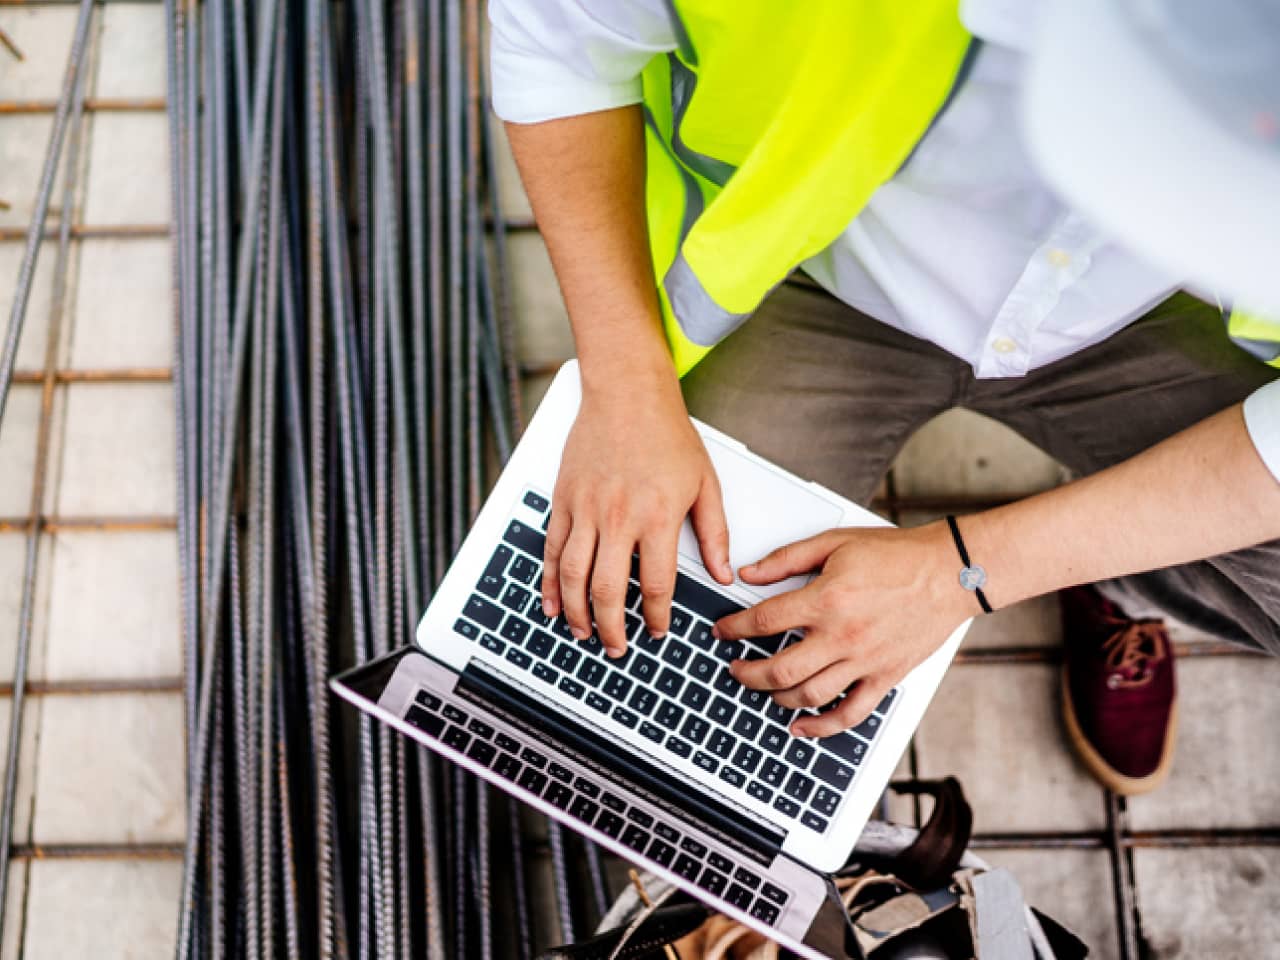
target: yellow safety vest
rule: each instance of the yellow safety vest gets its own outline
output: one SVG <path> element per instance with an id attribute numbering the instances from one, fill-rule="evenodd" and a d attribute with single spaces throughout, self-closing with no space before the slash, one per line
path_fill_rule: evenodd
<path id="1" fill-rule="evenodd" d="M 646 206 L 651 250 L 668 341 L 680 376 L 693 367 L 713 346 L 739 326 L 790 271 L 831 244 L 864 207 L 874 192 L 897 173 L 947 102 L 962 76 L 972 42 L 958 15 L 958 0 L 813 0 L 781 5 L 775 0 L 667 0 L 679 49 L 651 61 L 643 75 L 646 116 Z M 1229 317 L 1231 335 L 1254 354 L 1280 366 L 1280 323 L 1237 312 Z"/>

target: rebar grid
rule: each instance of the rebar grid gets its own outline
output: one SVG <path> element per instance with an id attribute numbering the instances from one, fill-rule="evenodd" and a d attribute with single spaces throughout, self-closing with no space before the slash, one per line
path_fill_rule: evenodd
<path id="1" fill-rule="evenodd" d="M 1181 829 L 1181 831 L 1134 831 L 1127 826 L 1123 800 L 1106 793 L 1107 828 L 1097 832 L 1076 832 L 1076 833 L 1028 832 L 1028 833 L 983 833 L 973 838 L 976 849 L 1032 849 L 1032 850 L 1053 850 L 1053 849 L 1106 849 L 1114 866 L 1117 927 L 1120 955 L 1127 959 L 1138 956 L 1140 925 L 1138 916 L 1132 865 L 1128 860 L 1129 851 L 1146 847 L 1274 846 L 1280 844 L 1280 827 L 1263 827 L 1258 829 Z M 460 794 L 463 801 L 474 790 L 474 785 L 456 780 L 452 796 L 448 783 L 440 782 L 439 771 L 434 771 L 433 764 L 423 763 L 415 771 L 425 786 L 417 788 L 415 796 L 421 799 L 424 806 L 417 812 L 417 821 L 422 829 L 422 860 L 415 870 L 425 876 L 425 882 L 413 881 L 412 886 L 430 903 L 436 884 L 442 883 L 442 874 L 448 872 L 432 861 L 440 859 L 438 849 L 425 831 L 427 827 L 434 829 L 438 813 L 430 806 L 443 800 L 460 801 Z M 182 517 L 61 517 L 43 514 L 34 508 L 31 517 L 0 517 L 0 531 L 24 532 L 35 539 L 42 531 L 50 534 L 61 530 L 166 530 L 182 525 Z M 384 873 L 377 901 L 374 907 L 385 921 L 379 932 L 381 946 L 401 945 L 397 954 L 406 955 L 410 941 L 416 942 L 415 932 L 389 928 L 384 923 L 403 923 L 400 915 L 407 899 L 407 888 L 401 887 L 401 893 L 388 890 L 388 884 L 401 884 L 404 873 L 404 856 L 406 856 L 407 840 L 414 832 L 403 827 L 396 827 L 387 835 L 397 839 L 380 845 L 384 869 L 387 858 L 402 858 L 399 867 Z M 32 845 L 10 844 L 5 854 L 15 859 L 58 858 L 60 855 L 68 858 L 176 859 L 183 854 L 183 847 L 177 845 L 121 844 L 111 845 Z M 483 375 L 485 379 L 484 390 L 468 396 L 467 406 L 462 408 L 463 419 L 454 421 L 454 429 L 461 431 L 460 425 L 483 396 L 493 403 L 492 382 L 506 384 L 506 389 L 512 390 L 511 397 L 515 397 L 509 362 L 511 362 L 511 355 L 502 358 L 499 367 L 507 368 L 496 372 L 492 364 L 495 344 L 492 333 L 481 333 L 481 338 L 472 340 L 475 355 L 467 355 L 466 351 L 451 355 L 452 369 L 473 385 Z M 420 460 L 415 468 L 415 480 L 422 480 L 418 507 L 412 507 L 412 498 L 408 497 L 402 478 L 379 501 L 384 507 L 379 509 L 378 517 L 384 517 L 394 504 L 399 504 L 399 509 L 415 509 L 420 531 L 439 530 L 439 516 L 433 521 L 433 513 L 436 511 L 436 494 L 442 492 L 442 486 L 437 485 L 449 481 L 444 479 L 442 471 L 435 470 L 439 466 L 439 461 L 431 462 L 430 458 L 424 465 Z M 12 378 L 13 383 L 40 384 L 46 393 L 62 384 L 81 383 L 81 381 L 108 381 L 108 383 L 129 383 L 129 381 L 183 380 L 174 377 L 173 370 L 100 370 L 100 371 L 47 369 L 45 371 L 16 371 Z M 87 694 L 86 692 L 171 692 L 183 690 L 183 681 L 178 678 L 158 678 L 144 681 L 28 681 L 16 688 L 32 696 Z M 37 231 L 37 234 L 66 244 L 67 239 L 170 237 L 170 224 L 87 225 L 76 223 L 60 224 Z M 375 166 L 383 166 L 383 169 L 364 171 L 365 187 L 368 195 L 380 191 L 396 191 L 397 188 L 389 180 L 396 180 L 406 174 L 410 182 L 402 189 L 410 194 L 416 191 L 413 209 L 421 209 L 423 205 L 438 212 L 454 200 L 453 195 L 444 200 L 430 190 L 438 188 L 439 181 L 432 177 L 430 189 L 414 185 L 422 170 L 412 164 L 412 169 L 389 172 L 384 168 L 385 159 L 380 159 Z M 897 497 L 896 494 L 877 500 L 875 506 L 895 519 L 901 512 L 922 512 L 951 511 L 951 509 L 976 509 L 994 505 L 1007 499 Z M 1010 646 L 1002 649 L 964 650 L 956 663 L 1055 663 L 1059 653 L 1041 648 L 1030 648 L 1030 646 Z M 412 82 L 413 75 L 408 65 L 412 61 L 406 53 L 406 33 L 402 32 L 395 43 L 385 35 L 385 22 L 379 47 L 393 47 L 403 78 L 410 78 L 408 86 L 400 86 L 399 100 L 407 111 L 409 133 L 421 117 L 410 103 L 412 97 L 407 95 L 407 90 L 420 91 L 420 84 Z M 348 493 L 334 476 L 324 477 L 326 471 L 332 472 L 332 467 L 325 466 L 325 458 L 337 442 L 332 434 L 322 429 L 312 436 L 311 451 L 317 459 L 311 477 L 311 490 L 313 496 L 322 484 L 339 483 L 338 489 Z M 385 335 L 385 314 L 379 324 L 366 325 L 367 317 L 343 335 L 334 334 L 335 340 L 330 340 L 329 349 L 352 349 L 357 353 L 369 350 L 372 340 L 367 340 L 361 347 L 361 337 L 369 338 Z M 345 933 L 336 928 L 343 924 L 345 907 L 342 903 L 345 894 L 340 889 L 343 874 L 337 874 L 333 880 L 334 916 L 325 929 L 334 929 L 333 941 L 325 944 L 333 948 L 334 955 L 347 955 L 351 948 Z M 314 557 L 317 544 L 323 549 L 323 540 L 308 538 L 302 519 L 308 516 L 306 498 L 299 492 L 291 507 L 297 515 L 291 522 L 293 538 L 297 541 L 297 555 Z M 511 854 L 518 865 L 527 856 L 549 856 L 562 863 L 568 863 L 562 849 L 563 842 L 554 832 L 548 845 L 525 844 L 517 839 Z M 527 891 L 517 882 L 512 902 L 521 918 L 517 937 L 516 951 L 525 956 L 529 955 L 530 941 L 525 939 L 534 921 L 527 908 Z M 426 569 L 419 577 L 429 584 L 443 570 L 443 558 L 448 556 L 438 543 L 431 543 L 424 533 L 421 536 L 421 556 L 426 561 Z M 559 867 L 557 870 L 557 888 L 561 890 L 562 916 L 572 915 L 574 910 L 580 915 L 592 915 L 590 910 L 581 910 L 581 905 L 565 901 L 582 890 L 576 879 L 567 876 L 568 867 Z M 1194 643 L 1182 644 L 1175 650 L 1179 657 L 1220 657 L 1220 655 L 1251 655 L 1226 644 Z M 457 462 L 471 462 L 470 479 L 461 485 L 472 489 L 461 489 L 454 485 L 449 493 L 470 501 L 473 508 L 476 490 L 479 483 L 479 471 L 475 470 L 475 448 L 465 444 L 455 450 L 459 454 Z M 432 329 L 430 343 L 411 343 L 409 347 L 415 357 L 415 376 L 423 370 L 431 369 L 430 364 L 435 361 L 443 332 Z M 384 429 L 395 429 L 398 437 L 399 431 L 420 431 L 425 427 L 428 435 L 440 425 L 428 417 L 422 417 L 426 424 L 406 424 L 402 419 L 395 428 L 388 422 L 403 416 L 388 410 L 387 394 L 379 394 L 379 410 L 374 414 L 388 421 Z M 166 101 L 84 101 L 83 109 L 92 111 L 165 109 Z M 414 24 L 406 12 L 416 4 L 397 4 L 397 9 L 401 9 L 405 25 L 401 29 L 417 40 L 417 30 L 431 35 L 431 29 L 445 30 L 445 24 L 433 22 L 433 16 L 438 20 L 438 10 L 428 10 L 422 20 L 425 22 Z M 506 230 L 535 229 L 530 221 L 500 220 L 495 224 L 493 211 L 498 208 L 492 201 L 480 219 L 480 229 L 493 229 L 495 237 L 501 237 Z M 303 257 L 299 256 L 292 279 L 289 278 L 288 267 L 278 268 L 285 272 L 282 300 L 302 296 Z M 403 453 L 396 461 L 386 442 L 380 446 L 379 469 L 387 472 L 387 476 L 402 476 L 403 463 L 411 460 Z M 0 114 L 49 113 L 56 105 L 33 100 L 29 104 L 15 104 L 15 102 L 0 102 Z M 440 291 L 440 279 L 429 282 L 430 292 L 421 295 L 422 303 L 411 308 L 416 325 L 424 315 L 438 316 L 438 306 L 425 306 Z M 253 324 L 265 323 L 265 317 L 270 315 L 266 308 L 267 293 L 261 283 L 252 289 L 251 306 L 247 310 L 252 310 Z M 433 403 L 440 402 L 438 388 L 442 379 L 437 368 L 431 377 L 413 385 L 413 390 L 421 389 L 421 393 L 412 393 L 418 399 L 431 396 Z M 462 233 L 470 232 L 472 237 L 479 236 L 474 210 L 461 210 L 461 207 L 453 207 L 452 216 L 444 216 L 451 223 L 467 223 L 467 228 L 457 235 L 460 239 Z M 368 374 L 374 374 L 374 379 L 384 385 L 387 377 L 387 369 L 378 374 L 372 370 L 358 370 L 352 356 L 342 374 L 348 380 L 348 387 Z M 313 617 L 324 608 L 315 607 L 315 582 L 308 586 L 300 580 L 296 589 L 312 591 L 311 602 L 299 605 L 290 616 Z M 440 107 L 440 90 L 433 88 L 421 92 L 421 100 L 427 103 L 428 125 L 434 124 Z M 367 547 L 370 544 L 379 545 L 380 548 L 387 547 L 387 535 L 354 528 L 347 532 Z M 486 321 L 473 315 L 464 317 L 453 328 L 453 334 L 461 339 L 461 331 L 469 329 L 472 334 L 484 332 Z M 337 167 L 343 160 L 333 155 L 334 146 L 331 142 L 321 148 L 321 154 L 329 154 L 321 157 L 321 167 L 327 176 L 337 173 Z M 467 300 L 476 290 L 471 284 L 476 283 L 475 277 L 448 290 L 471 308 L 478 305 L 475 300 Z M 444 932 L 437 931 L 425 933 L 429 956 L 444 955 Z M 191 143 L 185 145 L 177 163 L 191 161 L 191 169 L 197 171 L 197 179 L 192 183 L 205 183 L 196 160 L 199 155 L 192 152 Z M 376 261 L 380 240 L 368 233 L 360 234 L 360 225 L 352 225 L 353 236 L 360 236 Z M 387 572 L 376 573 L 374 584 L 366 597 L 367 603 L 372 596 L 387 597 L 388 586 L 384 582 Z M 18 241 L 18 239 L 28 239 L 28 228 L 0 228 L 0 241 Z M 229 529 L 236 529 L 236 525 L 254 526 L 252 520 L 238 508 L 228 512 Z M 464 911 L 470 906 L 470 896 L 479 895 L 480 889 L 471 887 L 467 877 L 459 884 L 463 895 L 459 901 Z M 275 895 L 281 905 L 297 919 L 297 911 L 303 909 L 296 896 Z M 179 282 L 175 286 L 181 291 L 183 282 L 192 282 L 196 275 L 185 271 L 189 266 L 195 270 L 196 260 L 183 261 L 179 268 Z M 370 279 L 371 288 L 380 289 L 378 296 L 389 297 L 385 263 L 379 279 Z M 183 204 L 180 208 L 177 204 L 174 211 L 186 210 L 199 199 L 193 195 L 196 191 L 178 192 Z M 398 616 L 412 621 L 413 608 L 402 597 L 397 600 Z M 296 384 L 291 398 L 285 388 L 285 404 L 291 404 L 300 413 L 304 409 Z M 435 236 L 430 241 L 431 263 L 438 261 L 438 253 L 442 247 L 443 237 Z M 266 268 L 265 261 L 253 265 L 246 273 L 276 275 L 276 270 Z M 329 291 L 328 295 L 345 301 L 349 309 L 353 301 L 352 291 Z M 313 559 L 301 565 L 306 571 L 324 571 L 323 562 Z M 336 196 L 325 197 L 321 204 L 333 204 L 327 214 L 338 212 L 337 207 L 344 206 Z M 551 370 L 526 365 L 523 371 L 526 376 L 546 375 Z M 401 237 L 382 238 L 380 247 L 385 258 L 386 245 L 406 243 Z M 466 928 L 454 933 L 452 942 L 455 948 L 465 945 Z M 227 383 L 229 371 L 221 366 L 222 389 L 234 392 L 237 385 Z M 425 139 L 439 151 L 439 137 L 443 131 L 431 131 Z M 386 630 L 389 616 L 389 608 L 382 607 L 378 630 Z M 440 58 L 440 45 L 432 46 L 429 37 L 426 43 L 430 48 L 427 59 Z M 301 332 L 286 330 L 280 336 L 285 351 L 289 349 L 289 336 Z M 396 204 L 396 198 L 381 196 L 372 206 Z M 332 369 L 320 381 L 312 381 L 313 389 L 319 382 L 333 387 Z M 292 933 L 289 955 L 297 955 L 298 933 Z M 270 614 L 261 611 L 261 600 L 255 616 L 260 618 L 259 623 L 269 623 Z M 269 778 L 268 768 L 258 772 L 256 782 L 265 785 Z M 340 243 L 331 222 L 326 243 Z M 0 695 L 14 695 L 14 684 L 0 685 Z M 462 808 L 472 810 L 472 815 L 484 805 L 476 796 L 471 805 Z M 261 383 L 266 371 L 261 366 L 253 377 L 253 383 Z M 338 64 L 327 63 L 323 69 L 331 75 L 340 69 Z M 454 836 L 450 845 L 457 853 L 462 851 L 459 837 Z M 78 0 L 40 0 L 46 4 L 69 4 Z M 330 102 L 326 108 L 330 119 L 337 113 L 337 105 Z M 285 314 L 294 309 L 301 313 L 302 303 L 294 303 L 293 307 L 281 307 Z M 294 829 L 301 825 L 280 822 L 275 825 L 282 829 Z M 288 870 L 287 884 L 297 883 L 295 870 Z M 238 67 L 248 73 L 245 54 L 237 61 Z M 279 783 L 281 793 L 287 791 L 288 781 L 282 774 Z M 481 943 L 489 940 L 489 929 L 480 928 Z M 191 252 L 193 237 L 190 234 L 181 234 Z M 273 702 L 276 710 L 284 702 L 278 691 Z M 261 831 L 264 842 L 270 844 L 271 829 Z M 364 939 L 366 955 L 372 948 L 372 937 Z M 190 128 L 178 135 L 197 140 Z M 476 41 L 474 33 L 466 35 L 472 51 Z M 389 119 L 384 119 L 382 137 L 388 136 Z M 19 5 L 15 0 L 0 0 L 0 6 Z M 428 915 L 439 916 L 439 904 L 428 910 Z M 405 525 L 406 535 L 412 537 L 412 519 Z M 362 475 L 369 477 L 373 473 L 367 465 L 362 467 Z M 512 823 L 516 822 L 516 808 L 508 808 Z M 394 823 L 404 823 L 403 814 L 394 814 Z M 378 810 L 380 819 L 388 819 L 388 810 Z M 235 805 L 244 802 L 228 796 L 227 803 Z M 323 686 L 324 676 L 317 676 L 310 679 Z M 270 950 L 265 941 L 259 942 L 262 953 Z M 453 539 L 463 527 L 451 526 Z M 278 756 L 285 755 L 285 745 L 278 744 Z M 306 448 L 296 448 L 305 463 Z M 264 860 L 261 869 L 270 872 L 271 865 Z M 353 253 L 338 256 L 340 262 L 352 257 Z M 405 389 L 404 375 L 399 376 L 400 389 Z M 431 360 L 419 366 L 422 357 L 430 355 Z M 201 567 L 207 562 L 207 554 L 201 553 Z M 465 873 L 470 863 L 457 863 Z M 272 153 L 278 161 L 280 153 L 278 145 Z M 315 445 L 316 438 L 323 438 L 324 447 Z M 264 740 L 263 756 L 271 752 Z M 470 160 L 475 160 L 475 152 L 468 147 Z M 294 371 L 294 360 L 283 362 Z M 508 828 L 508 839 L 519 832 Z M 394 100 L 396 97 L 383 93 L 384 100 Z M 366 909 L 367 904 L 363 900 L 356 910 Z M 425 243 L 424 239 L 408 239 L 412 243 Z M 184 508 L 196 507 L 197 504 L 184 502 Z M 473 8 L 469 7 L 463 17 L 470 17 Z M 329 390 L 311 396 L 329 396 Z M 494 302 L 485 307 L 485 310 L 495 310 Z M 290 472 L 288 481 L 292 486 L 295 477 Z M 388 767 L 381 767 L 381 776 L 385 777 Z M 298 563 L 297 558 L 285 563 L 285 566 Z M 268 736 L 268 726 L 261 727 L 265 737 Z M 302 343 L 294 343 L 292 349 L 301 349 Z M 252 405 L 260 411 L 261 395 L 259 401 Z M 516 410 L 512 400 L 506 410 Z M 433 96 L 436 97 L 435 109 L 430 106 Z M 545 940 L 547 932 L 541 931 L 538 935 Z M 305 480 L 298 490 L 307 490 Z M 461 84 L 461 78 L 454 77 L 454 83 Z M 452 477 L 453 485 L 458 483 L 458 476 Z M 372 875 L 365 877 L 365 882 L 372 882 Z M 370 40 L 366 37 L 365 57 Z M 262 224 L 260 229 L 269 230 L 269 225 Z M 201 515 L 201 522 L 207 522 L 207 516 Z M 265 340 L 259 340 L 260 347 L 265 347 Z M 197 946 L 208 947 L 197 939 Z M 188 168 L 180 168 L 180 172 L 186 174 Z M 287 234 L 288 223 L 281 228 Z M 223 349 L 229 349 L 230 343 L 224 343 Z M 187 54 L 199 52 L 194 47 Z M 369 389 L 369 383 L 364 381 L 364 389 Z M 349 399 L 349 403 L 356 403 L 356 397 Z M 351 897 L 351 891 L 346 891 L 346 899 Z M 340 514 L 331 518 L 337 523 Z M 189 87 L 186 95 L 194 96 Z M 277 729 L 283 731 L 283 724 L 278 724 Z M 293 849 L 293 842 L 287 844 L 288 849 Z M 388 109 L 388 115 L 399 112 Z M 332 29 L 332 24 L 326 24 L 325 29 Z M 364 105 L 365 111 L 371 109 L 369 104 Z M 461 23 L 453 22 L 454 27 L 460 27 Z M 401 760 L 392 760 L 393 764 L 401 763 Z M 472 102 L 472 116 L 476 105 Z M 413 302 L 420 294 L 413 294 Z M 481 358 L 488 356 L 488 360 L 481 362 Z M 218 364 L 225 364 L 225 356 Z M 310 500 L 313 508 L 317 500 Z M 493 855 L 492 847 L 485 847 Z M 269 207 L 269 202 L 264 201 L 264 207 Z M 279 102 L 279 93 L 276 93 L 276 102 Z M 324 840 L 315 840 L 323 846 Z M 388 919 L 388 913 L 397 915 Z M 285 326 L 292 322 L 284 319 Z M 245 147 L 242 140 L 238 148 Z M 575 856 L 575 864 L 581 856 Z M 431 77 L 438 76 L 438 73 L 430 74 Z M 312 622 L 312 631 L 317 626 Z M 224 909 L 233 909 L 224 904 Z M 360 526 L 360 521 L 356 521 L 356 527 Z M 271 710 L 264 710 L 263 716 Z M 399 896 L 399 902 L 392 903 Z M 238 15 L 243 18 L 243 10 Z M 224 236 L 224 244 L 229 238 Z M 257 521 L 261 530 L 261 520 Z M 270 691 L 265 696 L 270 699 Z M 572 932 L 567 927 L 564 932 Z M 296 238 L 301 244 L 302 238 Z M 435 416 L 435 407 L 431 407 Z M 298 417 L 301 422 L 305 417 Z"/>

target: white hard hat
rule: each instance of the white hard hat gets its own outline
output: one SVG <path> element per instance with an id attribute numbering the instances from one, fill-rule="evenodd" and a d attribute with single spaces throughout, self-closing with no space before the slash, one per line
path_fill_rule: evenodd
<path id="1" fill-rule="evenodd" d="M 1280 0 L 1053 0 L 1044 11 L 1029 60 L 1023 118 L 1032 155 L 1050 184 L 1073 206 L 1137 253 L 1187 280 L 1190 285 L 1273 316 L 1280 316 Z"/>

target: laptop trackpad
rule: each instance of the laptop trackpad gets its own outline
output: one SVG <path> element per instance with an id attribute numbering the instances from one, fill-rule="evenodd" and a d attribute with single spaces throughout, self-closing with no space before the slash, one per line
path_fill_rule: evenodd
<path id="1" fill-rule="evenodd" d="M 780 472 L 764 468 L 755 460 L 711 437 L 703 436 L 704 442 L 719 476 L 730 534 L 730 559 L 734 570 L 760 559 L 782 545 L 810 537 L 839 525 L 844 514 L 843 509 L 814 492 L 802 481 Z M 687 519 L 681 530 L 679 548 L 681 555 L 701 563 L 701 555 L 690 524 Z M 769 587 L 750 587 L 753 592 L 767 596 L 802 586 L 807 578 L 794 577 Z"/>

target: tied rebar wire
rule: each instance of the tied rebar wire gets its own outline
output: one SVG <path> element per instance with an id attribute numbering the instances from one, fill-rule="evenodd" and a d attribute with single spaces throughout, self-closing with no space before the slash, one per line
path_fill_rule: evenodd
<path id="1" fill-rule="evenodd" d="M 411 641 L 413 630 L 492 480 L 486 471 L 509 455 L 521 423 L 502 233 L 485 232 L 499 218 L 495 160 L 480 69 L 483 24 L 478 0 L 363 0 L 336 6 L 316 0 L 166 0 L 171 166 L 179 530 L 188 727 L 188 828 L 177 952 L 178 957 L 526 957 L 579 928 L 537 916 L 529 884 L 544 852 L 525 837 L 518 805 L 330 698 L 330 675 Z M 608 895 L 597 850 L 589 849 L 584 863 L 553 828 L 555 918 L 597 916 Z M 590 907 L 569 902 L 578 876 L 591 877 Z"/>

